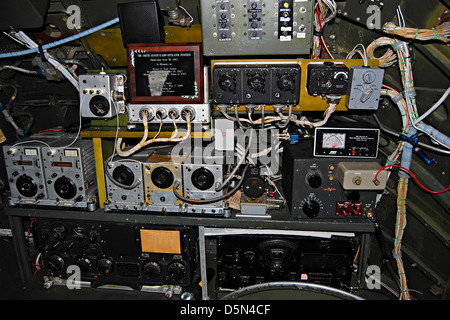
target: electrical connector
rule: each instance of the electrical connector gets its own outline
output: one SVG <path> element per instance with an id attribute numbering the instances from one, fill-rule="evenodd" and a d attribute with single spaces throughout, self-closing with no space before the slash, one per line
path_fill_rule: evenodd
<path id="1" fill-rule="evenodd" d="M 416 134 L 409 136 L 402 134 L 400 134 L 399 137 L 400 140 L 408 142 L 412 145 L 415 146 L 417 145 L 419 141 L 418 140 L 418 135 Z"/>
<path id="2" fill-rule="evenodd" d="M 419 157 L 421 159 L 428 165 L 432 165 L 430 164 L 436 163 L 436 160 L 437 159 L 428 157 L 428 156 L 423 150 L 419 148 L 415 148 L 414 150 L 415 152 Z"/>

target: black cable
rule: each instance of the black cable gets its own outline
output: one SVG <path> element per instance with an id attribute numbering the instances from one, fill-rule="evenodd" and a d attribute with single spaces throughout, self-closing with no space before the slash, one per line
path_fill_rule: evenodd
<path id="1" fill-rule="evenodd" d="M 375 229 L 375 237 L 377 241 L 380 248 L 381 254 L 381 270 L 382 272 L 384 267 L 392 277 L 400 289 L 401 291 L 401 285 L 396 274 L 396 272 L 394 268 L 394 263 L 393 263 L 391 255 L 387 253 L 381 228 L 378 222 L 373 214 L 370 215 L 368 215 L 369 220 L 371 221 Z"/>

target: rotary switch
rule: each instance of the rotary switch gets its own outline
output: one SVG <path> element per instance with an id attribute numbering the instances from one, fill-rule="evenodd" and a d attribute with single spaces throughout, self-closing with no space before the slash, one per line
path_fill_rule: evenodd
<path id="1" fill-rule="evenodd" d="M 302 205 L 302 209 L 304 214 L 310 218 L 314 218 L 317 217 L 320 212 L 322 205 L 322 204 L 319 199 L 318 199 L 313 195 L 312 195 L 304 200 L 303 199 Z"/>
<path id="2" fill-rule="evenodd" d="M 186 268 L 182 263 L 178 262 L 174 262 L 168 266 L 168 272 L 172 280 L 179 281 L 186 275 Z"/>
<path id="3" fill-rule="evenodd" d="M 90 260 L 88 258 L 84 257 L 79 257 L 76 261 L 76 265 L 79 267 L 82 272 L 90 272 L 92 269 L 92 264 Z"/>
<path id="4" fill-rule="evenodd" d="M 52 271 L 57 272 L 62 271 L 65 265 L 64 259 L 57 255 L 53 255 L 49 257 L 48 262 L 48 266 Z"/>
<path id="5" fill-rule="evenodd" d="M 143 267 L 145 273 L 149 278 L 153 279 L 157 277 L 161 272 L 161 268 L 159 264 L 157 262 L 153 261 L 149 261 L 145 263 Z"/>
<path id="6" fill-rule="evenodd" d="M 263 74 L 256 73 L 253 75 L 248 74 L 249 79 L 248 80 L 248 85 L 251 90 L 256 92 L 260 92 L 264 93 L 265 91 L 265 75 Z"/>
<path id="7" fill-rule="evenodd" d="M 280 76 L 277 82 L 277 84 L 278 88 L 282 91 L 289 91 L 293 93 L 295 90 L 295 78 L 291 75 L 287 74 L 283 74 L 285 75 Z"/>
<path id="8" fill-rule="evenodd" d="M 322 183 L 322 179 L 319 171 L 317 170 L 311 170 L 306 176 L 306 180 L 307 182 L 310 187 L 315 189 L 320 187 Z"/>
<path id="9" fill-rule="evenodd" d="M 109 275 L 112 271 L 113 267 L 113 263 L 110 259 L 106 258 L 101 258 L 97 263 L 97 267 L 101 275 L 105 276 Z"/>
<path id="10" fill-rule="evenodd" d="M 219 74 L 219 86 L 223 91 L 227 92 L 231 92 L 236 93 L 236 81 L 235 77 L 231 76 L 230 74 L 226 73 L 225 75 Z"/>

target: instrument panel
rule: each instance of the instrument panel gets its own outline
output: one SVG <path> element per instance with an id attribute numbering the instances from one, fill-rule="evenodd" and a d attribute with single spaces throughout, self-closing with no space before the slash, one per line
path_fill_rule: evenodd
<path id="1" fill-rule="evenodd" d="M 442 172 L 429 184 L 437 186 L 445 179 L 445 171 L 433 168 L 440 158 L 427 155 L 427 151 L 444 155 L 449 141 L 444 130 L 434 127 L 443 116 L 442 107 L 449 90 L 427 86 L 412 70 L 426 70 L 424 55 L 432 60 L 434 86 L 442 82 L 438 75 L 440 51 L 414 51 L 409 48 L 415 41 L 430 41 L 430 46 L 438 46 L 446 40 L 447 16 L 436 9 L 428 20 L 438 24 L 429 29 L 409 28 L 402 11 L 406 3 L 373 1 L 257 0 L 199 0 L 182 3 L 172 0 L 149 0 L 150 6 L 130 2 L 134 17 L 125 15 L 88 28 L 89 23 L 99 20 L 83 12 L 97 3 L 93 0 L 83 6 L 82 19 L 74 32 L 68 12 L 49 12 L 44 34 L 33 29 L 16 30 L 13 25 L 3 29 L 4 41 L 13 46 L 3 46 L 0 87 L 6 98 L 1 100 L 0 109 L 9 129 L 2 147 L 9 207 L 15 212 L 22 210 L 33 232 L 35 271 L 48 278 L 68 279 L 67 267 L 74 264 L 81 269 L 82 279 L 92 285 L 130 286 L 138 290 L 144 286 L 176 287 L 187 292 L 199 291 L 205 279 L 203 237 L 196 234 L 204 227 L 219 228 L 225 233 L 216 237 L 214 289 L 234 290 L 269 281 L 308 281 L 345 290 L 354 290 L 352 276 L 360 271 L 356 289 L 364 287 L 364 271 L 354 269 L 357 255 L 366 260 L 368 247 L 358 247 L 357 238 L 380 231 L 377 216 L 384 217 L 379 208 L 381 200 L 394 195 L 390 177 L 398 178 L 397 220 L 395 239 L 401 239 L 406 208 L 407 181 L 412 181 L 411 162 L 425 160 L 427 173 Z M 306 237 L 233 237 L 231 228 L 268 229 L 350 232 L 346 239 L 313 240 Z M 401 266 L 400 241 L 394 244 L 402 299 L 409 295 Z M 446 207 L 441 197 L 433 197 L 432 211 Z M 105 4 L 100 13 L 116 12 L 116 4 Z M 141 36 L 149 40 L 144 43 L 126 41 Z M 153 25 L 140 30 L 139 20 Z M 65 124 L 43 128 L 54 120 Z M 435 192 L 417 184 L 428 193 L 444 193 L 447 189 Z M 380 33 L 386 36 L 366 41 Z M 99 213 L 103 220 L 90 219 Z M 46 107 L 40 115 L 37 107 Z M 159 17 L 149 22 L 148 16 Z"/>

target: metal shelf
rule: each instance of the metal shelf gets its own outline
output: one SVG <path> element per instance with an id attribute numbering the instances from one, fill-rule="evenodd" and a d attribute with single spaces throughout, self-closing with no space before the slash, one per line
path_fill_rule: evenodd
<path id="1" fill-rule="evenodd" d="M 8 207 L 5 209 L 6 215 L 16 217 L 41 218 L 80 219 L 80 220 L 101 221 L 141 224 L 168 225 L 175 226 L 184 226 L 220 228 L 245 228 L 287 230 L 312 231 L 343 232 L 369 233 L 374 232 L 374 228 L 372 224 L 369 220 L 360 218 L 353 220 L 345 219 L 290 219 L 288 210 L 287 208 L 277 211 L 271 212 L 271 219 L 253 218 L 249 217 L 237 218 L 234 214 L 229 218 L 211 216 L 207 215 L 201 216 L 170 214 L 160 215 L 162 214 L 144 213 L 105 212 L 101 208 L 93 212 L 70 210 L 65 210 L 37 208 Z"/>

